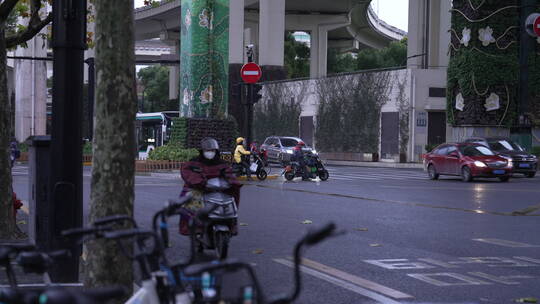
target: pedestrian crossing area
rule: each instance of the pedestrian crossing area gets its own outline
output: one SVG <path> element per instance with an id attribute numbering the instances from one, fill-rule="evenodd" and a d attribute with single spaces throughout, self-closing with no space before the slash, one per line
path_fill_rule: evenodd
<path id="1" fill-rule="evenodd" d="M 15 165 L 12 169 L 12 176 L 24 176 L 28 175 L 28 167 L 26 166 Z"/>
<path id="2" fill-rule="evenodd" d="M 397 180 L 401 181 L 408 180 L 428 180 L 427 174 L 421 170 L 387 169 L 389 168 L 367 168 L 352 170 L 348 168 L 327 168 L 330 176 L 330 180 L 352 181 L 359 180 L 371 181 L 388 180 Z"/>

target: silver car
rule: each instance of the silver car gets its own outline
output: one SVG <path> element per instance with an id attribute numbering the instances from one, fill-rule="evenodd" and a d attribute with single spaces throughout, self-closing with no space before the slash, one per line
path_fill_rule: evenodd
<path id="1" fill-rule="evenodd" d="M 291 137 L 271 136 L 266 139 L 260 148 L 266 150 L 267 152 L 268 161 L 281 163 L 290 161 L 290 159 L 293 153 L 293 149 L 298 143 L 303 140 L 297 137 Z M 317 153 L 316 151 L 306 145 L 303 149 L 303 151 L 310 151 L 313 153 Z"/>

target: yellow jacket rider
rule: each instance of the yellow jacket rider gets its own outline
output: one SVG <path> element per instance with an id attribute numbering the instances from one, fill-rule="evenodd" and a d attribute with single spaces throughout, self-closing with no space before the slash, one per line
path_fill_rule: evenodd
<path id="1" fill-rule="evenodd" d="M 246 174 L 248 178 L 251 178 L 251 173 L 249 160 L 243 159 L 242 155 L 243 156 L 247 156 L 252 154 L 250 152 L 246 150 L 245 149 L 243 145 L 245 139 L 241 137 L 237 137 L 236 142 L 237 146 L 236 146 L 234 154 L 234 158 L 235 162 L 245 168 Z"/>

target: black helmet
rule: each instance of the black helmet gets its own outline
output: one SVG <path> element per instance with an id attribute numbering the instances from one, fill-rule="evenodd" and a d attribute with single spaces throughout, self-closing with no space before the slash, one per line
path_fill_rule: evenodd
<path id="1" fill-rule="evenodd" d="M 219 150 L 219 145 L 217 141 L 213 138 L 208 137 L 201 140 L 201 150 Z"/>

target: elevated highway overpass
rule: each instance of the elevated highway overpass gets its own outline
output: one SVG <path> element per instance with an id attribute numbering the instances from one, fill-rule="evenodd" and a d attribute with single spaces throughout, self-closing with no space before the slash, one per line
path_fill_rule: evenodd
<path id="1" fill-rule="evenodd" d="M 283 66 L 284 58 L 284 30 L 309 32 L 311 39 L 311 64 L 310 77 L 320 77 L 326 75 L 327 48 L 335 48 L 341 51 L 355 51 L 365 48 L 382 48 L 392 41 L 399 40 L 404 37 L 406 33 L 381 21 L 370 7 L 371 0 L 309 0 L 230 0 L 230 45 L 229 64 L 240 64 L 245 63 L 244 48 L 247 44 L 255 45 L 258 61 L 261 66 Z M 135 9 L 135 35 L 137 41 L 158 38 L 170 46 L 172 53 L 178 53 L 180 41 L 181 17 L 181 0 L 163 1 L 156 7 L 143 7 Z"/>

